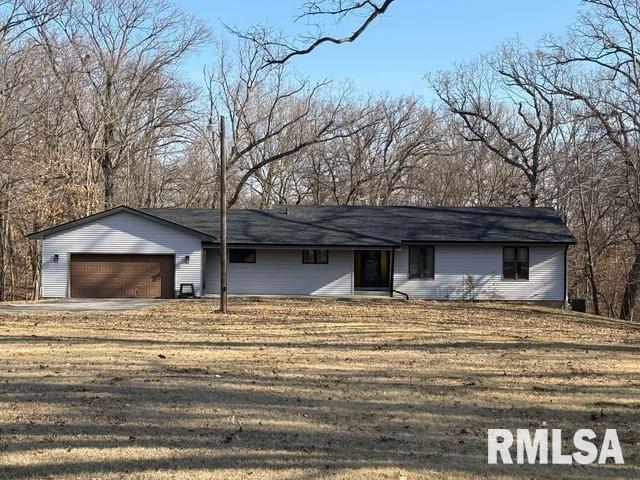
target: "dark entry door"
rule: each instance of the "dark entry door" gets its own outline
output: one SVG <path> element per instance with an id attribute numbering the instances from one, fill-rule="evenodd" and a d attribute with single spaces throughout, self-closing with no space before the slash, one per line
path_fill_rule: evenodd
<path id="1" fill-rule="evenodd" d="M 362 251 L 362 287 L 369 288 L 381 287 L 381 258 L 380 251 Z"/>
<path id="2" fill-rule="evenodd" d="M 355 288 L 366 289 L 384 289 L 389 287 L 389 252 L 382 250 L 363 250 L 355 252 Z"/>

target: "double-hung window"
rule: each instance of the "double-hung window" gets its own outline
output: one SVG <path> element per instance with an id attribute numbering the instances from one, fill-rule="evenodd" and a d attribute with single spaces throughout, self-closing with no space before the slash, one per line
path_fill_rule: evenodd
<path id="1" fill-rule="evenodd" d="M 328 264 L 328 250 L 312 249 L 306 249 L 302 251 L 302 264 Z"/>
<path id="2" fill-rule="evenodd" d="M 413 245 L 409 247 L 409 278 L 416 279 L 434 279 L 434 246 L 423 246 Z"/>
<path id="3" fill-rule="evenodd" d="M 529 280 L 529 247 L 503 247 L 503 279 L 508 280 Z"/>

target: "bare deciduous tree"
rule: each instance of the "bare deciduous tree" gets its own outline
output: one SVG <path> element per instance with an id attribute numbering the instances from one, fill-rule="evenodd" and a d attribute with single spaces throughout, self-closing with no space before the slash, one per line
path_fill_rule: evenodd
<path id="1" fill-rule="evenodd" d="M 494 54 L 483 60 L 459 65 L 453 72 L 440 72 L 429 77 L 429 81 L 439 97 L 453 113 L 460 118 L 467 132 L 465 138 L 470 141 L 481 143 L 507 163 L 523 173 L 528 183 L 527 196 L 530 207 L 539 204 L 539 186 L 542 176 L 549 167 L 548 139 L 557 125 L 553 97 L 544 84 L 546 80 L 541 73 L 542 65 L 540 52 L 523 52 L 517 43 L 509 43 L 504 45 Z"/>
<path id="2" fill-rule="evenodd" d="M 78 127 L 84 136 L 88 162 L 96 162 L 101 172 L 104 185 L 103 204 L 107 209 L 114 205 L 115 177 L 127 157 L 127 151 L 137 139 L 166 125 L 173 127 L 177 123 L 186 123 L 188 118 L 181 118 L 190 98 L 175 98 L 182 93 L 166 94 L 178 81 L 170 76 L 173 68 L 184 56 L 201 46 L 208 40 L 208 32 L 201 22 L 160 0 L 76 0 L 69 3 L 55 21 L 39 28 L 40 41 L 45 49 L 53 72 L 71 101 Z M 129 157 L 140 152 L 132 151 Z"/>
<path id="3" fill-rule="evenodd" d="M 565 66 L 563 75 L 549 80 L 555 92 L 581 104 L 598 123 L 602 132 L 617 150 L 622 162 L 618 180 L 625 186 L 626 207 L 633 222 L 628 239 L 634 247 L 634 259 L 628 273 L 625 291 L 622 299 L 619 316 L 624 319 L 632 319 L 640 290 L 640 73 L 638 69 L 640 58 L 636 48 L 640 40 L 640 4 L 634 0 L 590 0 L 586 2 L 593 7 L 583 14 L 566 41 L 560 42 L 549 41 L 549 64 Z"/>
<path id="4" fill-rule="evenodd" d="M 363 126 L 355 127 L 350 119 L 344 115 L 346 108 L 346 92 L 329 95 L 326 88 L 330 83 L 326 81 L 313 84 L 308 79 L 294 80 L 286 75 L 286 67 L 281 64 L 264 68 L 257 46 L 249 42 L 241 42 L 237 63 L 231 62 L 228 56 L 221 54 L 219 64 L 215 70 L 209 70 L 207 76 L 211 116 L 227 115 L 230 125 L 228 164 L 234 184 L 228 203 L 230 207 L 237 203 L 245 186 L 272 163 L 298 155 L 310 146 L 349 136 Z"/>

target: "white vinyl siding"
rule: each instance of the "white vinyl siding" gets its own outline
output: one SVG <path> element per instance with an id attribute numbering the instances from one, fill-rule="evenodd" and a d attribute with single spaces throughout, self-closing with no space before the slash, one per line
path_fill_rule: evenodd
<path id="1" fill-rule="evenodd" d="M 564 301 L 564 245 L 529 246 L 529 262 L 530 268 L 528 281 L 502 279 L 503 245 L 462 244 L 448 245 L 435 245 L 435 276 L 434 280 L 408 279 L 408 245 L 396 251 L 394 274 L 394 288 L 416 298 L 445 300 L 482 299 L 538 301 Z M 467 281 L 471 277 L 473 281 Z"/>
<path id="2" fill-rule="evenodd" d="M 329 250 L 329 260 L 327 264 L 302 264 L 302 249 L 256 249 L 256 263 L 228 263 L 228 294 L 283 295 L 319 295 L 344 296 L 353 294 L 353 252 L 349 250 Z M 205 272 L 205 293 L 219 293 L 219 249 L 206 249 Z"/>
<path id="3" fill-rule="evenodd" d="M 69 295 L 69 261 L 71 253 L 142 254 L 175 254 L 175 289 L 182 283 L 194 283 L 197 296 L 203 294 L 203 276 L 205 283 L 204 293 L 217 293 L 219 276 L 218 249 L 207 249 L 204 257 L 199 236 L 125 212 L 121 212 L 47 237 L 43 241 L 42 296 L 47 297 L 64 297 Z M 529 245 L 530 268 L 528 281 L 502 280 L 503 245 L 469 244 L 435 244 L 434 280 L 408 279 L 408 245 L 396 250 L 394 266 L 394 288 L 415 298 L 444 300 L 477 299 L 548 301 L 562 301 L 564 297 L 564 245 Z M 256 252 L 256 263 L 240 264 L 229 264 L 229 294 L 257 294 L 346 296 L 353 294 L 354 255 L 352 250 L 329 250 L 329 264 L 303 264 L 301 248 L 274 249 L 258 248 Z M 184 261 L 187 254 L 191 258 L 188 265 Z M 54 264 L 53 257 L 59 255 L 59 262 Z"/>
<path id="4" fill-rule="evenodd" d="M 69 295 L 68 284 L 69 258 L 72 253 L 146 254 L 175 254 L 175 289 L 179 289 L 180 283 L 193 283 L 198 296 L 202 290 L 202 275 L 201 271 L 202 259 L 201 239 L 197 236 L 127 212 L 120 212 L 83 225 L 48 236 L 43 240 L 42 297 L 65 297 Z M 57 253 L 60 262 L 56 263 L 52 259 Z M 188 265 L 184 261 L 187 254 L 191 258 Z"/>

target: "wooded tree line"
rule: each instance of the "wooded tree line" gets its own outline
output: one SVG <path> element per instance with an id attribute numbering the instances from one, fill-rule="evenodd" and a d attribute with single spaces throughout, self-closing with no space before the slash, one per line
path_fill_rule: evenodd
<path id="1" fill-rule="evenodd" d="M 590 310 L 598 314 L 633 319 L 640 291 L 640 53 L 640 0 L 593 0 L 585 2 L 574 27 L 565 36 L 543 38 L 538 48 L 528 50 L 514 40 L 477 59 L 425 77 L 439 101 L 432 104 L 414 96 L 362 95 L 332 80 L 314 82 L 296 75 L 290 62 L 273 61 L 274 50 L 286 59 L 288 50 L 277 42 L 269 43 L 269 55 L 264 54 L 266 33 L 257 28 L 228 42 L 214 42 L 214 35 L 205 24 L 163 0 L 0 0 L 0 299 L 35 298 L 39 289 L 39 245 L 24 238 L 33 231 L 117 205 L 144 206 L 214 207 L 218 200 L 218 140 L 207 125 L 223 114 L 227 119 L 227 146 L 230 184 L 228 206 L 266 208 L 274 204 L 331 204 L 479 206 L 549 206 L 558 209 L 580 242 L 570 250 L 570 292 L 588 300 Z M 189 82 L 181 70 L 183 60 L 200 48 L 211 58 L 201 84 Z"/>

